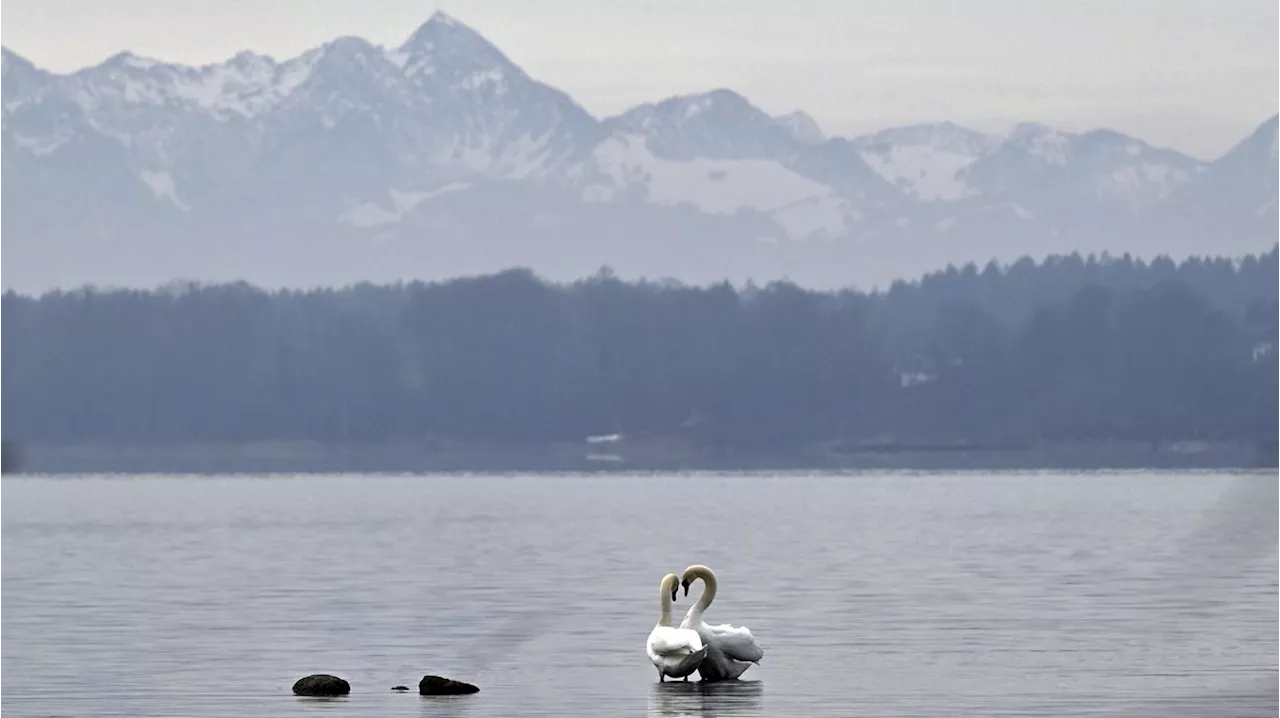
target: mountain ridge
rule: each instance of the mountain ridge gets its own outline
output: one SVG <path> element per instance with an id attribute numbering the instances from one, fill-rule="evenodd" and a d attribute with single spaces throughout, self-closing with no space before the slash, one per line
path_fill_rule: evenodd
<path id="1" fill-rule="evenodd" d="M 1247 218 L 1230 196 L 1263 196 L 1275 183 L 1274 116 L 1220 159 L 1206 163 L 1107 129 L 1072 134 L 1031 122 L 991 135 L 946 122 L 899 127 L 852 138 L 830 136 L 802 110 L 774 117 L 728 87 L 662 99 L 599 119 L 565 93 L 530 76 L 477 31 L 438 11 L 395 48 L 344 36 L 284 61 L 245 50 L 223 62 L 191 67 L 119 53 L 98 65 L 61 75 L 46 72 L 5 47 L 3 121 L 6 286 L 49 287 L 94 282 L 152 285 L 171 279 L 251 279 L 271 285 L 446 276 L 524 263 L 551 277 L 608 264 L 622 274 L 762 280 L 783 275 L 810 284 L 879 284 L 950 262 L 1093 250 L 1146 254 L 1189 251 L 1245 253 L 1274 243 L 1275 203 Z M 1172 204 L 1204 208 L 1184 226 Z M 68 267 L 67 254 L 85 261 Z"/>

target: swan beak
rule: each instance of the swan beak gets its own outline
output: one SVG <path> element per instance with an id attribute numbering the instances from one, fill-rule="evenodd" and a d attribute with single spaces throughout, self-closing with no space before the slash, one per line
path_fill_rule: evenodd
<path id="1" fill-rule="evenodd" d="M 677 600 L 678 591 L 677 587 L 673 586 L 671 594 L 671 598 L 673 602 Z"/>
<path id="2" fill-rule="evenodd" d="M 687 598 L 690 582 L 688 580 L 682 582 L 683 593 Z"/>

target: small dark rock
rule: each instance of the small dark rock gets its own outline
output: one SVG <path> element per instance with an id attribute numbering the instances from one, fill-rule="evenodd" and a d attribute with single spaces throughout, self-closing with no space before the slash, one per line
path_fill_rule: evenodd
<path id="1" fill-rule="evenodd" d="M 336 676 L 325 674 L 313 674 L 299 679 L 292 687 L 294 694 L 302 696 L 334 696 L 345 695 L 350 692 L 350 686 L 347 681 Z"/>
<path id="2" fill-rule="evenodd" d="M 406 686 L 402 685 L 398 685 L 391 688 L 392 691 L 407 691 L 410 689 Z"/>
<path id="3" fill-rule="evenodd" d="M 479 692 L 479 688 L 471 684 L 431 675 L 425 675 L 419 683 L 419 695 L 455 695 L 470 694 Z"/>

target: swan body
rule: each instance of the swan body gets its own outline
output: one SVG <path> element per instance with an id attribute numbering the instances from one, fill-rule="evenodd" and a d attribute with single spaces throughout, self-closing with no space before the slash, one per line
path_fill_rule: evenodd
<path id="1" fill-rule="evenodd" d="M 710 625 L 703 620 L 703 614 L 714 599 L 718 586 L 715 574 L 706 566 L 695 564 L 686 568 L 680 581 L 687 596 L 689 585 L 700 577 L 704 583 L 703 593 L 685 616 L 680 627 L 695 631 L 709 651 L 697 669 L 703 682 L 738 679 L 753 663 L 757 664 L 763 658 L 763 650 L 757 643 L 750 629 L 726 624 Z"/>
<path id="2" fill-rule="evenodd" d="M 696 671 L 708 654 L 708 649 L 697 632 L 686 628 L 671 626 L 671 608 L 677 592 L 679 578 L 672 572 L 662 578 L 660 590 L 661 613 L 658 621 L 647 639 L 646 650 L 650 660 L 657 669 L 660 683 L 668 677 L 687 679 L 689 675 Z"/>

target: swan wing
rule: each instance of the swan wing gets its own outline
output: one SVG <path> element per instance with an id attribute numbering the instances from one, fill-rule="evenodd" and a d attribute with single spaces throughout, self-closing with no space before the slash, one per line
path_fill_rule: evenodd
<path id="1" fill-rule="evenodd" d="M 729 657 L 713 642 L 708 642 L 706 646 L 706 655 L 699 665 L 697 670 L 702 680 L 709 682 L 714 682 L 737 679 L 753 664 L 749 662 L 736 660 Z"/>
<path id="2" fill-rule="evenodd" d="M 658 625 L 654 628 L 648 639 L 648 648 L 652 653 L 660 656 L 671 655 L 686 655 L 703 650 L 703 643 L 697 632 L 690 630 Z"/>
<path id="3" fill-rule="evenodd" d="M 704 645 L 701 639 L 695 631 L 679 629 L 658 624 L 652 631 L 647 642 L 646 649 L 649 659 L 659 670 L 662 675 L 678 678 L 684 678 L 696 671 L 706 658 L 709 647 Z"/>
<path id="4" fill-rule="evenodd" d="M 727 633 L 738 634 L 742 634 L 754 638 L 749 628 L 745 627 L 734 626 L 730 624 L 706 624 L 706 630 L 714 634 L 723 634 Z"/>
<path id="5" fill-rule="evenodd" d="M 710 635 L 712 643 L 727 657 L 738 661 L 759 662 L 764 654 L 763 650 L 756 641 L 750 629 L 743 627 L 738 627 L 728 624 L 706 625 L 706 633 Z"/>
<path id="6" fill-rule="evenodd" d="M 655 664 L 661 668 L 664 674 L 674 678 L 685 678 L 700 668 L 707 656 L 709 650 L 709 646 L 704 646 L 700 649 L 690 653 L 676 653 L 661 655 Z"/>

